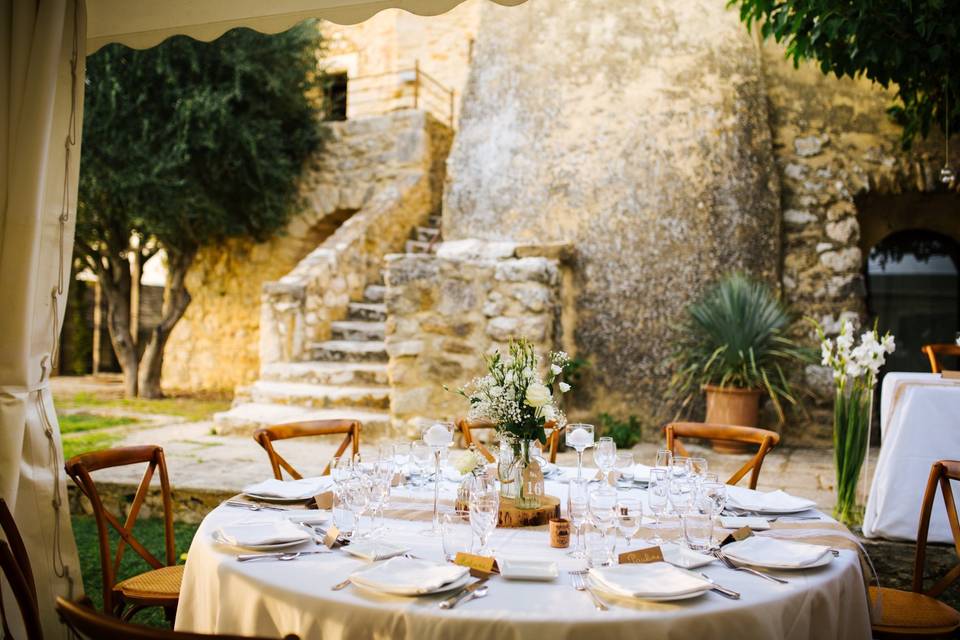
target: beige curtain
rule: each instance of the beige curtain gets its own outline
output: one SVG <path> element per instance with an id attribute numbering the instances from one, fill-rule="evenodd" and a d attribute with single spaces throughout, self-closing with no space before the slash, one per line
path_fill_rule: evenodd
<path id="1" fill-rule="evenodd" d="M 0 494 L 9 503 L 24 538 L 37 585 L 45 638 L 66 637 L 52 609 L 55 595 L 80 595 L 82 587 L 65 490 L 62 448 L 48 383 L 55 356 L 68 285 L 76 203 L 85 47 L 85 11 L 83 0 L 0 0 L 0 306 Z"/>

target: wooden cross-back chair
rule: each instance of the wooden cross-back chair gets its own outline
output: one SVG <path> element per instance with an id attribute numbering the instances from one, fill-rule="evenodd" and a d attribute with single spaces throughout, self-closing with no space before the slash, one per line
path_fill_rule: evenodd
<path id="1" fill-rule="evenodd" d="M 0 569 L 14 597 L 27 640 L 42 640 L 43 636 L 39 614 L 35 584 L 28 556 L 21 536 L 5 500 L 0 499 L 0 525 L 6 541 L 0 541 Z M 4 640 L 12 637 L 8 619 L 7 609 L 0 592 L 0 621 Z"/>
<path id="2" fill-rule="evenodd" d="M 456 428 L 462 435 L 465 446 L 469 447 L 469 445 L 474 444 L 479 452 L 491 463 L 496 461 L 495 457 L 484 444 L 473 437 L 473 431 L 489 429 L 495 429 L 495 424 L 485 421 L 471 421 L 465 418 L 462 418 L 456 421 Z M 565 427 L 558 428 L 560 429 L 553 428 L 547 439 L 547 444 L 545 448 L 549 453 L 549 461 L 555 464 L 558 450 L 560 437 Z M 547 428 L 552 428 L 553 423 L 547 423 Z"/>
<path id="3" fill-rule="evenodd" d="M 922 346 L 921 350 L 928 358 L 932 373 L 942 373 L 942 368 L 941 357 L 949 356 L 960 357 L 960 345 L 947 343 L 929 344 Z"/>
<path id="4" fill-rule="evenodd" d="M 163 449 L 155 445 L 143 445 L 102 450 L 75 456 L 65 463 L 66 471 L 90 502 L 97 525 L 101 565 L 104 611 L 127 620 L 142 608 L 162 606 L 171 622 L 177 606 L 184 567 L 176 564 L 172 515 L 171 493 Z M 105 508 L 91 474 L 97 470 L 146 463 L 146 469 L 129 508 L 128 515 L 123 523 Z M 159 476 L 163 509 L 165 544 L 163 562 L 147 549 L 133 534 L 134 524 L 147 497 L 152 479 L 155 474 Z M 152 569 L 116 583 L 117 575 L 124 552 L 129 545 Z M 113 528 L 120 538 L 112 558 L 108 526 Z"/>
<path id="5" fill-rule="evenodd" d="M 282 470 L 286 470 L 293 479 L 302 479 L 301 475 L 290 463 L 277 453 L 273 446 L 273 441 L 300 437 L 334 435 L 344 434 L 344 438 L 333 457 L 338 459 L 352 444 L 351 453 L 354 456 L 359 453 L 360 442 L 361 422 L 354 420 L 316 420 L 276 425 L 256 430 L 253 437 L 267 453 L 275 478 L 282 481 Z M 321 475 L 326 475 L 330 473 L 331 464 L 329 462 Z"/>
<path id="6" fill-rule="evenodd" d="M 148 627 L 121 621 L 115 618 L 103 615 L 84 605 L 58 597 L 56 603 L 56 608 L 60 618 L 66 626 L 81 638 L 87 638 L 91 640 L 269 640 L 264 638 L 230 635 L 190 633 Z M 299 640 L 298 636 L 291 634 L 284 637 L 284 640 Z"/>
<path id="7" fill-rule="evenodd" d="M 714 441 L 723 441 L 757 445 L 758 449 L 755 455 L 745 463 L 727 480 L 726 484 L 735 485 L 750 471 L 749 489 L 756 489 L 763 461 L 766 455 L 778 444 L 780 439 L 778 433 L 758 428 L 704 423 L 682 422 L 669 423 L 665 428 L 666 447 L 675 454 L 686 456 L 688 452 L 678 438 L 693 438 Z"/>
<path id="8" fill-rule="evenodd" d="M 942 495 L 953 537 L 955 551 L 960 559 L 960 526 L 951 481 L 960 480 L 960 461 L 938 461 L 932 465 L 923 499 L 918 528 L 912 587 L 910 591 L 870 587 L 871 602 L 875 602 L 880 595 L 880 620 L 873 625 L 874 636 L 882 638 L 952 637 L 960 626 L 960 612 L 935 598 L 960 579 L 960 562 L 928 589 L 923 587 L 927 542 L 930 522 L 938 490 Z"/>

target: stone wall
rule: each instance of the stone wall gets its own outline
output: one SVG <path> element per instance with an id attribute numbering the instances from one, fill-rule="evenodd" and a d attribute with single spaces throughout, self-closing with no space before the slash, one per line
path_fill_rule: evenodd
<path id="1" fill-rule="evenodd" d="M 443 221 L 446 239 L 567 241 L 574 245 L 575 351 L 592 363 L 585 377 L 584 412 L 639 415 L 648 425 L 657 425 L 667 414 L 661 400 L 668 373 L 666 363 L 686 304 L 722 273 L 740 267 L 774 283 L 778 275 L 780 242 L 779 189 L 773 161 L 764 78 L 755 43 L 732 12 L 712 0 L 628 2 L 534 0 L 514 8 L 484 5 L 458 133 L 451 155 Z"/>
<path id="2" fill-rule="evenodd" d="M 305 291 L 304 287 L 328 288 L 335 300 L 322 318 L 310 316 L 311 310 L 298 305 L 288 308 L 289 314 L 300 314 L 303 336 L 324 335 L 329 319 L 342 311 L 348 297 L 358 295 L 367 278 L 378 276 L 383 254 L 399 248 L 415 221 L 438 208 L 446 158 L 450 143 L 450 130 L 421 111 L 403 111 L 376 118 L 330 124 L 330 135 L 325 147 L 304 179 L 305 210 L 293 218 L 284 232 L 266 242 L 233 241 L 201 252 L 186 281 L 193 299 L 183 319 L 177 324 L 165 352 L 164 387 L 224 391 L 255 380 L 259 369 L 261 338 L 267 338 L 267 353 L 282 357 L 292 333 L 281 333 L 279 326 L 285 320 L 268 317 L 266 332 L 261 325 L 261 295 L 267 282 L 284 281 L 287 292 Z M 283 286 L 271 290 L 286 301 Z M 316 272 L 321 271 L 330 278 L 320 278 Z"/>
<path id="3" fill-rule="evenodd" d="M 564 247 L 465 241 L 441 244 L 436 255 L 394 255 L 387 257 L 386 300 L 388 315 L 386 334 L 391 390 L 391 418 L 396 430 L 413 434 L 425 419 L 454 419 L 467 415 L 468 402 L 453 391 L 484 371 L 483 355 L 497 348 L 504 352 L 511 338 L 526 337 L 535 343 L 542 354 L 564 346 L 561 313 Z"/>

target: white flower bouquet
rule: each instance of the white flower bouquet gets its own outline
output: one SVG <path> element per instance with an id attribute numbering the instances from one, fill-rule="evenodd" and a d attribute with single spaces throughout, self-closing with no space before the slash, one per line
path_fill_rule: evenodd
<path id="1" fill-rule="evenodd" d="M 862 518 L 862 507 L 857 504 L 857 487 L 861 469 L 868 451 L 873 394 L 880 370 L 889 354 L 895 351 L 895 338 L 888 332 L 881 339 L 875 325 L 874 330 L 863 332 L 857 345 L 853 322 L 845 321 L 835 339 L 828 338 L 820 324 L 815 325 L 821 344 L 822 365 L 832 368 L 836 392 L 834 406 L 834 441 L 837 483 L 837 501 L 834 513 L 837 519 L 847 524 L 858 524 Z"/>

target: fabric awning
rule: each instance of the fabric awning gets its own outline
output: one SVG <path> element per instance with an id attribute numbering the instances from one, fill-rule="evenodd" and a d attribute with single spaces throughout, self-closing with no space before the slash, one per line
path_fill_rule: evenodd
<path id="1" fill-rule="evenodd" d="M 437 15 L 450 10 L 464 0 L 274 0 L 268 3 L 261 0 L 87 0 L 87 53 L 91 53 L 106 44 L 116 42 L 135 48 L 150 47 L 171 36 L 183 34 L 205 41 L 214 39 L 230 29 L 237 27 L 248 27 L 264 33 L 274 33 L 283 31 L 308 18 L 320 18 L 341 24 L 351 24 L 364 21 L 383 9 L 398 8 L 420 15 Z M 503 5 L 518 5 L 526 0 L 490 0 Z"/>

